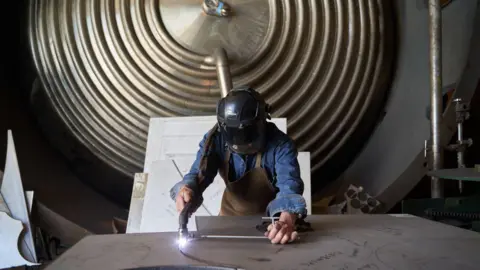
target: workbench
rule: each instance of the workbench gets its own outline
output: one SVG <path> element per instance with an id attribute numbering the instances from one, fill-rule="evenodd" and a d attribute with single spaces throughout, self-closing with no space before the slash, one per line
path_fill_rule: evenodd
<path id="1" fill-rule="evenodd" d="M 183 250 L 186 255 L 179 252 L 176 242 L 178 233 L 154 233 L 103 235 L 87 236 L 63 254 L 45 269 L 140 269 L 189 269 L 318 269 L 404 269 L 413 270 L 417 269 L 454 270 L 480 269 L 480 234 L 474 232 L 409 215 L 314 215 L 307 218 L 315 231 L 302 234 L 300 240 L 286 245 L 273 245 L 266 239 L 201 239 L 190 242 Z M 254 227 L 263 221 L 259 217 L 199 217 L 197 221 L 198 230 L 203 234 L 230 235 L 263 235 Z"/>

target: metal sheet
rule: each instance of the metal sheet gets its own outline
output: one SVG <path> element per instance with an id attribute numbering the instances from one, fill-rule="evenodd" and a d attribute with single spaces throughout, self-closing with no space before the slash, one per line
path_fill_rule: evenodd
<path id="1" fill-rule="evenodd" d="M 477 254 L 477 248 L 480 244 L 480 237 L 478 233 L 411 216 L 363 215 L 325 215 L 308 217 L 315 231 L 306 233 L 297 243 L 285 245 L 273 245 L 265 239 L 202 239 L 191 242 L 183 251 L 186 256 L 181 254 L 175 241 L 178 233 L 166 233 L 89 236 L 64 253 L 45 269 L 127 269 L 131 268 L 175 265 L 180 266 L 191 266 L 229 267 L 235 269 L 305 269 L 433 269 L 438 270 L 449 269 L 478 269 L 480 258 Z M 214 228 L 220 231 L 236 233 L 247 230 L 256 230 L 254 224 L 262 223 L 260 218 L 247 220 L 236 217 L 209 217 L 210 232 Z"/>
<path id="2" fill-rule="evenodd" d="M 374 123 L 390 78 L 392 60 L 392 14 L 388 1 L 368 0 L 361 1 L 271 0 L 254 1 L 240 0 L 229 1 L 234 15 L 225 18 L 207 17 L 200 12 L 201 1 L 170 1 L 48 0 L 44 1 L 32 0 L 31 4 L 30 43 L 37 71 L 53 107 L 74 136 L 107 164 L 128 175 L 141 170 L 143 164 L 149 117 L 157 116 L 212 115 L 220 94 L 214 64 L 209 62 L 207 57 L 213 46 L 224 46 L 232 61 L 233 85 L 249 84 L 258 89 L 273 106 L 273 117 L 288 117 L 289 134 L 294 138 L 300 151 L 310 151 L 314 173 L 342 148 L 359 126 L 361 120 Z"/>
<path id="3" fill-rule="evenodd" d="M 3 269 L 8 269 L 21 266 L 35 266 L 39 265 L 38 263 L 29 261 L 24 258 L 24 254 L 20 253 L 18 247 L 18 243 L 22 241 L 19 239 L 24 228 L 22 222 L 9 216 L 6 212 L 0 212 L 0 242 L 2 243 L 0 246 L 0 256 L 2 259 L 0 262 L 0 267 Z"/>
<path id="4" fill-rule="evenodd" d="M 442 179 L 460 180 L 471 181 L 480 181 L 480 171 L 477 170 L 473 168 L 457 168 L 453 169 L 444 169 L 432 171 L 430 171 L 427 173 L 429 176 L 433 176 Z"/>

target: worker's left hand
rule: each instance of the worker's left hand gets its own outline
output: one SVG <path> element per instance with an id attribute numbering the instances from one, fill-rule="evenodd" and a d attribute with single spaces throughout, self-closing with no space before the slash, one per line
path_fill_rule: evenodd
<path id="1" fill-rule="evenodd" d="M 274 224 L 270 224 L 265 233 L 265 235 L 270 239 L 272 244 L 285 244 L 293 241 L 298 238 L 298 234 L 295 230 L 296 215 L 291 213 L 286 212 L 282 212 L 278 221 L 277 220 Z"/>

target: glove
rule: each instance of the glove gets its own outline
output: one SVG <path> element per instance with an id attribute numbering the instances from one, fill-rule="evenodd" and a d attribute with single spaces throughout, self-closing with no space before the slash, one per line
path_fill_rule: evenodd
<path id="1" fill-rule="evenodd" d="M 186 185 L 184 185 L 179 191 L 176 197 L 176 208 L 178 212 L 181 212 L 185 206 L 185 204 L 192 200 L 193 196 L 193 190 L 191 189 Z"/>
<path id="2" fill-rule="evenodd" d="M 269 238 L 272 244 L 284 244 L 292 242 L 298 238 L 298 234 L 295 230 L 295 223 L 297 216 L 294 214 L 286 212 L 282 212 L 278 221 L 273 224 L 269 225 L 266 233 L 265 231 L 265 236 Z"/>
<path id="3" fill-rule="evenodd" d="M 184 185 L 179 191 L 176 198 L 176 208 L 179 213 L 182 211 L 187 203 L 195 199 L 194 204 L 191 208 L 191 212 L 189 213 L 189 217 L 190 216 L 200 207 L 203 202 L 203 198 L 201 195 L 197 197 L 194 197 L 194 190 L 189 187 L 190 186 Z"/>

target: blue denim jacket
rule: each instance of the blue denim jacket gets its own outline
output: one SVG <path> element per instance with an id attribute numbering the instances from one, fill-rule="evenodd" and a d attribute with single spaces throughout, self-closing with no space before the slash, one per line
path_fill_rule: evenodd
<path id="1" fill-rule="evenodd" d="M 277 216 L 282 212 L 288 212 L 298 214 L 302 217 L 307 216 L 306 203 L 302 195 L 304 190 L 304 184 L 300 176 L 300 170 L 297 158 L 298 152 L 293 142 L 288 135 L 278 129 L 275 124 L 269 122 L 267 125 L 267 144 L 266 151 L 263 153 L 261 166 L 266 169 L 269 178 L 272 183 L 277 189 L 276 198 L 269 203 L 266 210 L 266 215 L 271 216 Z M 255 167 L 255 162 L 256 154 L 246 156 L 245 161 L 239 154 L 231 152 L 229 180 L 234 181 L 243 176 L 246 172 Z M 199 145 L 200 149 L 197 153 L 196 159 L 191 167 L 190 171 L 184 176 L 183 180 L 174 185 L 170 192 L 171 198 L 175 200 L 177 193 L 182 186 L 186 184 L 194 188 L 197 188 L 196 180 L 199 170 L 200 159 L 208 132 L 203 138 Z M 217 174 L 219 169 L 223 164 L 226 152 L 225 147 L 225 143 L 221 135 L 217 133 L 214 138 L 215 148 L 213 149 L 219 158 L 217 162 L 214 166 L 209 166 L 209 171 L 205 172 L 204 171 L 206 186 L 210 185 Z"/>

